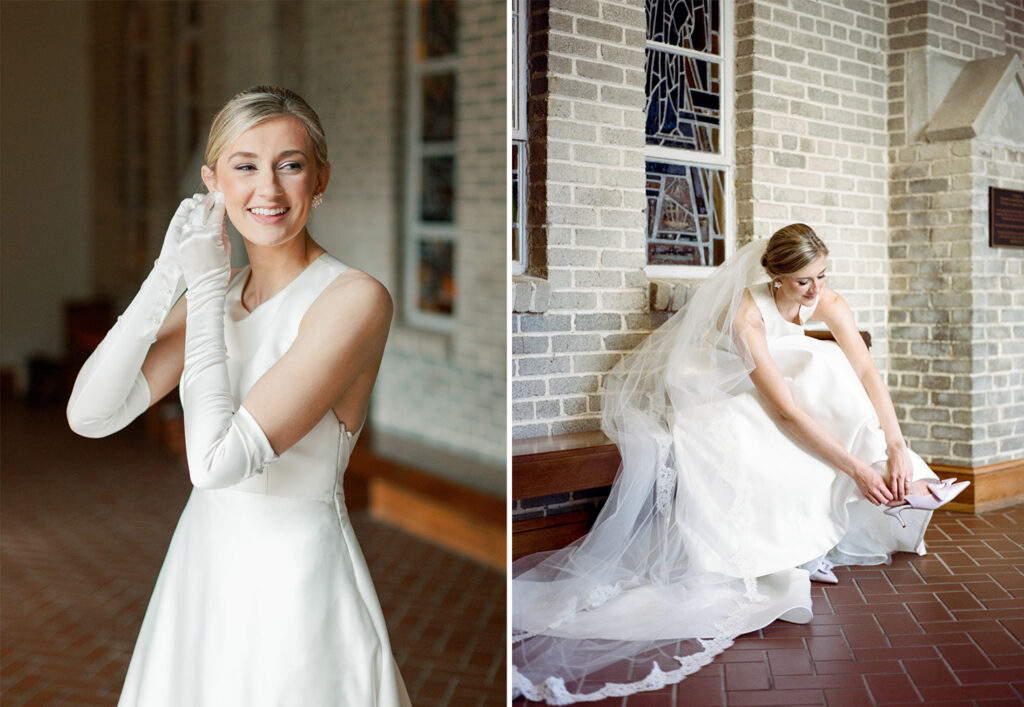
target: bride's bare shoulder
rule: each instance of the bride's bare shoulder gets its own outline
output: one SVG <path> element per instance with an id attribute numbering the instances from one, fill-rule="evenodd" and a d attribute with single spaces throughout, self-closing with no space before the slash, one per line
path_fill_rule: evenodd
<path id="1" fill-rule="evenodd" d="M 737 329 L 742 330 L 750 328 L 764 330 L 764 321 L 761 312 L 749 290 L 744 290 L 734 316 L 734 324 Z"/>

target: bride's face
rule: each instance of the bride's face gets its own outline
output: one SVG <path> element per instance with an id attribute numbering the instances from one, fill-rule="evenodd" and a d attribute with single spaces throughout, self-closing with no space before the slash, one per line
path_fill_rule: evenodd
<path id="1" fill-rule="evenodd" d="M 209 189 L 224 192 L 228 218 L 248 242 L 264 246 L 275 246 L 289 241 L 303 232 L 311 211 L 313 194 L 322 192 L 326 185 L 328 172 L 318 168 L 311 139 L 301 122 L 294 118 L 282 117 L 268 120 L 249 129 L 225 149 L 217 161 L 215 171 L 203 166 L 203 179 Z"/>
<path id="2" fill-rule="evenodd" d="M 790 302 L 798 302 L 802 305 L 810 305 L 818 298 L 825 283 L 826 257 L 823 253 L 816 260 L 797 272 L 780 278 L 781 284 L 777 293 L 777 299 L 783 299 Z"/>

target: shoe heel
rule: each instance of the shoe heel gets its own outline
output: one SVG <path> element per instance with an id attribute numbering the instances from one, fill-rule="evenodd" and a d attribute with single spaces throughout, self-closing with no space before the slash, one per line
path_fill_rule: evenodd
<path id="1" fill-rule="evenodd" d="M 904 505 L 903 506 L 887 507 L 884 511 L 885 515 L 890 515 L 900 521 L 902 528 L 907 528 L 906 523 L 902 517 L 902 512 L 912 506 Z"/>

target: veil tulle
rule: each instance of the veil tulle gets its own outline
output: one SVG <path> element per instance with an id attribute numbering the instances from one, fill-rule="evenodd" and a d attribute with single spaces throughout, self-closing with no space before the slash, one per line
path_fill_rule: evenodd
<path id="1" fill-rule="evenodd" d="M 749 531 L 750 488 L 729 474 L 731 440 L 720 419 L 720 403 L 750 388 L 751 355 L 734 330 L 735 314 L 748 287 L 769 280 L 761 262 L 767 240 L 756 240 L 743 247 L 695 292 L 689 303 L 618 364 L 606 378 L 602 428 L 620 449 L 622 464 L 608 500 L 589 535 L 556 552 L 525 557 L 513 565 L 513 688 L 528 698 L 560 705 L 655 689 L 684 679 L 731 645 L 735 636 L 776 619 L 780 602 L 798 612 L 808 599 L 791 596 L 792 576 L 755 577 L 742 540 Z"/>

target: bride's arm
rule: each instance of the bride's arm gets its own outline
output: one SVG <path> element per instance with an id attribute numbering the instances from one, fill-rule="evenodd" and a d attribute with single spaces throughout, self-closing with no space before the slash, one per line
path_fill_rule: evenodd
<path id="1" fill-rule="evenodd" d="M 865 497 L 876 505 L 892 501 L 892 495 L 881 477 L 868 465 L 851 454 L 807 413 L 796 404 L 781 372 L 769 353 L 764 323 L 759 311 L 748 293 L 737 310 L 735 323 L 737 336 L 743 341 L 751 355 L 755 366 L 749 375 L 758 392 L 775 414 L 779 423 L 832 466 L 852 477 Z"/>
<path id="2" fill-rule="evenodd" d="M 887 443 L 891 487 L 898 500 L 903 498 L 912 475 L 911 465 L 906 446 L 889 392 L 880 375 L 856 326 L 851 309 L 842 297 L 831 289 L 826 288 L 819 299 L 813 318 L 826 324 L 852 366 L 869 397 L 877 415 Z"/>
<path id="3" fill-rule="evenodd" d="M 347 270 L 314 303 L 304 317 L 295 340 L 288 350 L 255 384 L 242 402 L 264 431 L 273 449 L 280 455 L 303 437 L 341 400 L 352 418 L 343 420 L 351 431 L 361 424 L 370 392 L 381 362 L 392 316 L 393 306 L 387 290 L 375 279 L 357 270 Z M 350 399 L 351 392 L 358 400 Z"/>
<path id="4" fill-rule="evenodd" d="M 180 390 L 184 416 L 185 438 L 190 477 L 197 487 L 214 488 L 230 487 L 259 472 L 311 430 L 332 407 L 343 401 L 345 415 L 363 413 L 382 355 L 391 317 L 391 300 L 383 286 L 359 271 L 343 272 L 316 300 L 302 319 L 296 338 L 285 354 L 255 383 L 239 407 L 235 406 L 228 374 L 224 326 L 224 305 L 230 277 L 227 241 L 223 236 L 224 196 L 213 192 L 191 214 L 183 232 L 180 250 L 183 274 L 188 287 L 183 369 Z"/>

